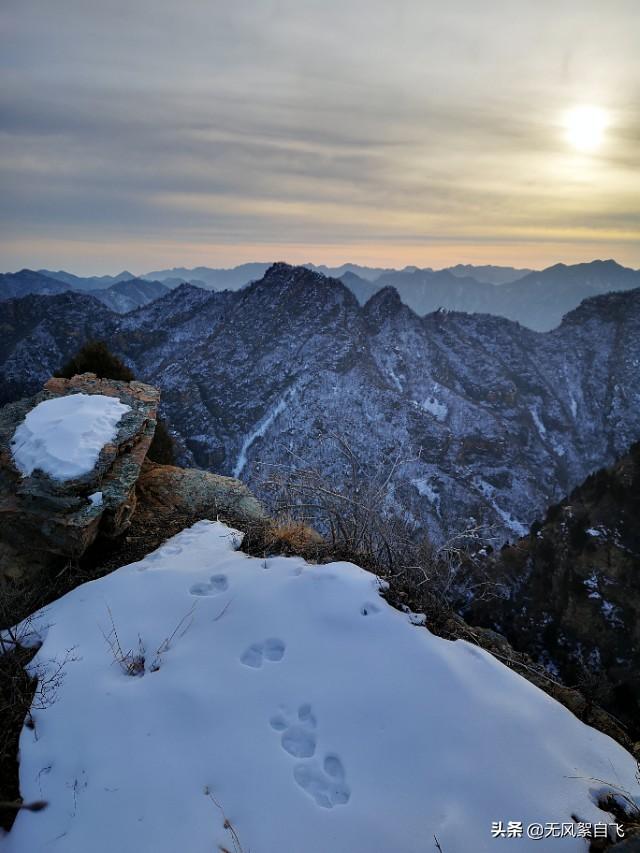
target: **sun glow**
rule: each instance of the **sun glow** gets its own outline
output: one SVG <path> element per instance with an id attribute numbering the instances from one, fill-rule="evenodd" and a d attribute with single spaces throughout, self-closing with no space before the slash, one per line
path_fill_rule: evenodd
<path id="1" fill-rule="evenodd" d="M 606 111 L 598 107 L 589 105 L 576 106 L 567 112 L 564 119 L 565 134 L 568 141 L 573 147 L 582 152 L 593 152 L 601 146 L 608 123 Z"/>

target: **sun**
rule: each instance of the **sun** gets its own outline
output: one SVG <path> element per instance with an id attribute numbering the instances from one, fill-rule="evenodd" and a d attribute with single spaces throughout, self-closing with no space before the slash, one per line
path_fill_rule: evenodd
<path id="1" fill-rule="evenodd" d="M 564 126 L 567 140 L 576 149 L 583 152 L 593 152 L 601 146 L 608 122 L 606 112 L 597 106 L 587 105 L 573 107 L 567 112 L 564 119 Z"/>

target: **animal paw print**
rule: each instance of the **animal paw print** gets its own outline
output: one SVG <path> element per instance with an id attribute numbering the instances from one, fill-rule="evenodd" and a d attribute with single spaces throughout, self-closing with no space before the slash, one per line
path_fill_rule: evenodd
<path id="1" fill-rule="evenodd" d="M 318 761 L 311 761 L 298 764 L 294 769 L 294 778 L 298 785 L 314 799 L 317 805 L 326 808 L 332 808 L 336 805 L 344 805 L 350 800 L 350 790 L 345 780 L 345 773 L 343 765 L 339 757 L 334 754 L 326 754 L 321 767 Z"/>
<path id="2" fill-rule="evenodd" d="M 306 703 L 298 707 L 297 722 L 290 724 L 281 713 L 271 719 L 270 724 L 277 731 L 282 731 L 281 742 L 282 748 L 293 757 L 307 759 L 295 765 L 293 773 L 294 779 L 299 786 L 314 799 L 318 806 L 329 809 L 337 805 L 344 805 L 350 800 L 350 789 L 346 782 L 344 766 L 339 756 L 333 753 L 327 753 L 322 762 L 315 758 L 317 741 L 315 731 L 317 723 L 310 704 Z"/>
<path id="3" fill-rule="evenodd" d="M 192 595 L 201 596 L 214 596 L 220 594 L 228 589 L 228 580 L 226 575 L 222 574 L 212 575 L 208 582 L 202 582 L 194 584 L 190 587 L 189 591 Z"/>
<path id="4" fill-rule="evenodd" d="M 245 665 L 256 669 L 262 667 L 264 660 L 272 662 L 278 662 L 283 658 L 286 647 L 285 643 L 281 639 L 275 638 L 269 638 L 263 642 L 255 643 L 248 647 L 243 653 L 240 658 L 241 663 Z"/>

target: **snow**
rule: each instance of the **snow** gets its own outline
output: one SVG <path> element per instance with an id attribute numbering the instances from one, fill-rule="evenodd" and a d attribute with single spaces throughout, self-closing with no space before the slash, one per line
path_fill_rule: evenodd
<path id="1" fill-rule="evenodd" d="M 496 490 L 494 486 L 479 477 L 475 477 L 472 482 L 474 486 L 483 496 L 491 507 L 502 520 L 506 527 L 521 537 L 527 535 L 529 529 L 518 520 L 513 517 L 509 512 L 501 508 L 497 503 L 495 499 Z"/>
<path id="2" fill-rule="evenodd" d="M 537 430 L 541 438 L 544 439 L 546 436 L 546 429 L 535 406 L 529 406 L 529 410 Z"/>
<path id="3" fill-rule="evenodd" d="M 440 500 L 440 495 L 432 485 L 429 478 L 423 477 L 421 478 L 412 478 L 411 483 L 416 489 L 420 495 L 426 497 L 433 505 L 439 506 Z"/>
<path id="4" fill-rule="evenodd" d="M 116 398 L 102 395 L 90 395 L 81 393 L 42 401 L 31 410 L 16 430 L 11 443 L 14 462 L 23 476 L 29 476 L 36 470 L 40 470 L 57 480 L 64 481 L 82 476 L 93 469 L 104 445 L 114 440 L 117 434 L 117 424 L 130 407 Z"/>
<path id="5" fill-rule="evenodd" d="M 597 574 L 595 570 L 593 570 L 588 578 L 583 579 L 583 584 L 589 591 L 588 597 L 591 599 L 602 599 L 599 590 L 599 582 Z"/>
<path id="6" fill-rule="evenodd" d="M 233 476 L 237 478 L 242 473 L 247 461 L 247 452 L 256 439 L 263 437 L 266 432 L 275 419 L 284 411 L 287 405 L 287 395 L 285 395 L 269 413 L 263 418 L 255 429 L 245 438 L 233 471 Z"/>
<path id="7" fill-rule="evenodd" d="M 389 363 L 387 367 L 388 374 L 392 380 L 398 391 L 402 392 L 403 390 L 402 382 L 398 377 Z"/>
<path id="8" fill-rule="evenodd" d="M 245 851 L 312 853 L 424 853 L 435 833 L 445 853 L 494 851 L 490 823 L 501 820 L 570 822 L 572 813 L 591 823 L 609 820 L 593 802 L 593 778 L 606 779 L 634 791 L 635 761 L 617 743 L 578 721 L 569 711 L 473 644 L 441 640 L 381 599 L 377 577 L 351 564 L 310 565 L 297 558 L 253 559 L 235 550 L 240 536 L 221 524 L 203 521 L 182 532 L 143 560 L 75 589 L 36 617 L 44 641 L 32 665 L 51 669 L 72 650 L 54 705 L 33 712 L 36 727 L 21 734 L 21 794 L 27 801 L 45 799 L 50 805 L 41 813 L 19 812 L 13 830 L 0 843 L 1 853 L 114 853 L 234 850 L 228 819 Z M 137 676 L 126 675 L 114 659 L 106 641 L 115 626 L 122 649 L 145 655 Z M 554 849 L 584 851 L 582 839 L 554 839 Z M 521 837 L 518 850 L 539 850 L 539 843 Z"/>
<path id="9" fill-rule="evenodd" d="M 103 505 L 103 493 L 100 491 L 98 491 L 88 496 L 88 500 L 90 501 L 92 505 L 97 507 Z"/>
<path id="10" fill-rule="evenodd" d="M 440 401 L 434 396 L 430 396 L 422 402 L 421 406 L 423 410 L 428 412 L 440 422 L 444 421 L 448 413 L 448 406 Z"/>
<path id="11" fill-rule="evenodd" d="M 624 628 L 625 625 L 622 611 L 619 607 L 603 598 L 601 602 L 601 610 L 604 617 L 613 627 Z"/>

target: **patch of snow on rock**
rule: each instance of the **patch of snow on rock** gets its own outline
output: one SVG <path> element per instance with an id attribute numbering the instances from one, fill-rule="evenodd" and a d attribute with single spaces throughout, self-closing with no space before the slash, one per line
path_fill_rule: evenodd
<path id="1" fill-rule="evenodd" d="M 114 397 L 79 393 L 42 401 L 30 411 L 15 432 L 11 443 L 14 462 L 23 476 L 29 476 L 37 469 L 57 480 L 64 481 L 82 476 L 93 469 L 104 446 L 116 438 L 118 421 L 132 408 Z"/>
<path id="2" fill-rule="evenodd" d="M 448 413 L 448 406 L 444 403 L 438 400 L 434 395 L 430 395 L 421 403 L 421 408 L 429 413 L 439 421 L 444 421 Z"/>
<path id="3" fill-rule="evenodd" d="M 439 505 L 440 499 L 440 495 L 431 484 L 430 479 L 422 477 L 424 478 L 415 478 L 411 480 L 411 482 L 421 496 L 425 497 L 434 505 Z"/>
<path id="4" fill-rule="evenodd" d="M 541 419 L 537 409 L 535 406 L 530 406 L 529 410 L 537 430 L 540 436 L 544 439 L 547 431 L 545 426 Z"/>

